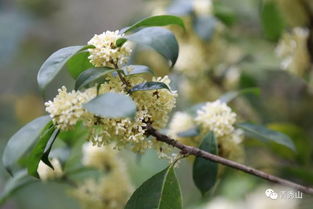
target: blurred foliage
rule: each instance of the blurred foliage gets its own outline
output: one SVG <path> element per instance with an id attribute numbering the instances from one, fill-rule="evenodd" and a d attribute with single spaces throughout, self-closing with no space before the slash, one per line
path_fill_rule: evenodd
<path id="1" fill-rule="evenodd" d="M 311 66 L 304 76 L 299 76 L 281 66 L 281 60 L 277 54 L 277 47 L 285 33 L 291 33 L 294 27 L 304 27 L 312 34 L 312 3 L 308 0 L 236 0 L 214 0 L 214 10 L 208 15 L 195 15 L 189 2 L 183 0 L 167 1 L 148 1 L 138 6 L 142 12 L 137 14 L 134 20 L 153 14 L 168 13 L 183 16 L 188 29 L 192 34 L 184 34 L 175 27 L 169 27 L 178 35 L 180 44 L 195 44 L 201 48 L 205 46 L 206 50 L 199 49 L 205 63 L 217 54 L 217 58 L 203 68 L 203 73 L 195 76 L 199 69 L 186 69 L 192 74 L 186 76 L 182 71 L 175 69 L 171 75 L 180 94 L 177 110 L 182 110 L 192 104 L 216 99 L 229 90 L 239 90 L 251 87 L 260 87 L 261 95 L 243 95 L 230 103 L 239 114 L 241 119 L 264 123 L 270 128 L 288 135 L 295 144 L 297 152 L 292 152 L 284 147 L 274 144 L 265 145 L 254 139 L 248 138 L 244 141 L 246 160 L 247 164 L 306 185 L 313 184 L 313 124 Z M 2 150 L 9 136 L 23 124 L 43 114 L 43 104 L 34 79 L 41 63 L 52 51 L 73 40 L 69 36 L 59 37 L 49 29 L 56 21 L 55 17 L 62 6 L 62 2 L 50 0 L 5 0 L 0 2 L 0 63 L 1 86 L 0 95 L 0 150 Z M 63 209 L 78 208 L 77 202 L 65 194 L 70 186 L 55 182 L 50 183 L 37 183 L 23 189 L 16 194 L 13 199 L 8 201 L 4 208 L 39 209 L 44 205 L 48 209 L 58 208 Z M 243 200 L 266 182 L 227 168 L 210 202 L 218 196 L 237 201 Z M 132 181 L 136 187 L 154 174 L 166 167 L 166 162 L 158 159 L 155 153 L 151 151 L 139 157 L 127 152 L 122 153 L 128 168 Z M 73 140 L 80 141 L 69 154 L 70 163 L 64 167 L 69 170 L 81 168 L 81 146 L 87 135 L 81 127 L 76 131 L 63 133 L 58 137 L 64 141 L 54 145 L 56 149 L 64 149 L 73 144 Z M 177 171 L 182 187 L 185 208 L 193 208 L 201 202 L 200 194 L 191 182 L 192 177 L 190 160 L 184 160 Z M 159 55 L 146 48 L 135 48 L 136 55 L 133 59 L 142 64 L 148 65 L 160 76 L 168 73 L 168 63 Z M 300 202 L 298 208 L 311 208 L 313 201 L 311 197 L 306 196 Z M 0 175 L 0 192 L 9 177 L 1 165 Z M 61 74 L 62 83 L 74 84 L 68 78 Z M 308 38 L 308 53 L 312 53 L 312 38 Z M 193 61 L 198 54 L 186 54 L 189 62 Z M 215 50 L 208 50 L 216 43 L 223 43 Z M 100 14 L 101 21 L 114 21 L 114 18 L 103 19 Z M 55 90 L 50 90 L 48 97 L 55 94 Z M 309 2 L 305 7 L 299 2 Z M 60 86 L 59 83 L 53 83 L 53 87 Z M 258 194 L 264 198 L 263 191 Z M 84 179 L 85 175 L 76 177 Z M 89 2 L 96 7 L 97 3 Z M 71 24 L 65 26 L 71 29 Z M 97 30 L 106 30 L 104 27 Z"/>

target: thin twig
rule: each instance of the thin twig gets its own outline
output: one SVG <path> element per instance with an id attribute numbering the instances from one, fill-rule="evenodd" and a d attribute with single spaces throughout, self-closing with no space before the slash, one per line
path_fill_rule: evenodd
<path id="1" fill-rule="evenodd" d="M 119 77 L 123 84 L 126 86 L 127 90 L 128 92 L 130 87 L 131 87 L 129 83 L 124 77 L 120 71 L 117 71 Z"/>
<path id="2" fill-rule="evenodd" d="M 130 91 L 131 86 L 130 84 L 125 78 L 119 70 L 119 68 L 117 64 L 115 62 L 111 61 L 111 62 L 114 66 L 114 67 L 116 70 L 119 77 L 121 81 L 125 86 L 125 90 L 128 92 Z"/>
<path id="3" fill-rule="evenodd" d="M 277 177 L 264 172 L 242 164 L 224 158 L 217 155 L 212 154 L 195 147 L 185 145 L 161 133 L 149 125 L 146 130 L 147 134 L 154 136 L 157 140 L 168 144 L 181 150 L 183 154 L 187 154 L 192 155 L 206 159 L 214 162 L 219 163 L 224 165 L 244 172 L 264 179 L 268 181 L 286 186 L 293 188 L 305 193 L 313 194 L 313 188 L 308 187 Z"/>

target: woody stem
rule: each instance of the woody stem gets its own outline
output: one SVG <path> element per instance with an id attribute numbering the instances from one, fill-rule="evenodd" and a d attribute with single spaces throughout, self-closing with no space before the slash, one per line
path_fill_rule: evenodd
<path id="1" fill-rule="evenodd" d="M 296 183 L 264 172 L 253 168 L 225 158 L 207 152 L 195 147 L 185 145 L 161 133 L 157 130 L 151 126 L 147 126 L 146 131 L 147 134 L 155 137 L 157 141 L 163 142 L 177 148 L 181 150 L 182 153 L 199 157 L 218 163 L 238 170 L 253 175 L 271 182 L 279 184 L 293 188 L 305 193 L 309 194 L 313 194 L 313 188 L 302 185 Z"/>

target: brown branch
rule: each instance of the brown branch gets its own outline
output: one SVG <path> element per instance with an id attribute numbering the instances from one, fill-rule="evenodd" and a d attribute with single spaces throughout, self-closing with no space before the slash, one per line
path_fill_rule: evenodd
<path id="1" fill-rule="evenodd" d="M 201 157 L 208 160 L 225 165 L 252 175 L 259 177 L 268 181 L 286 186 L 293 188 L 305 193 L 313 194 L 313 188 L 308 187 L 277 177 L 264 172 L 230 160 L 224 158 L 204 151 L 198 148 L 190 146 L 185 145 L 161 133 L 149 125 L 146 130 L 146 133 L 156 138 L 156 140 L 166 143 L 181 150 L 182 153 L 185 154 L 193 155 L 197 157 Z"/>

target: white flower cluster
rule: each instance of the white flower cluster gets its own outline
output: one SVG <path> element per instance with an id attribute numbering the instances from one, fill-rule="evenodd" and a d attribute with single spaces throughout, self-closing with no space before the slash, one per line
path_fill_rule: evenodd
<path id="1" fill-rule="evenodd" d="M 236 120 L 236 114 L 232 111 L 230 107 L 228 107 L 226 103 L 222 103 L 221 101 L 217 100 L 218 101 L 211 102 L 207 102 L 201 109 L 197 111 L 197 115 L 195 119 L 195 120 L 198 124 L 202 126 L 202 128 L 208 130 L 213 131 L 216 136 L 219 137 L 229 135 L 234 131 L 234 127 L 233 126 Z"/>
<path id="2" fill-rule="evenodd" d="M 53 169 L 51 168 L 47 165 L 44 162 L 40 161 L 37 169 L 38 174 L 41 180 L 45 181 L 54 179 L 61 178 L 63 175 L 63 171 L 60 163 L 58 159 L 54 158 L 50 160 L 50 161 L 53 167 Z"/>
<path id="3" fill-rule="evenodd" d="M 158 89 L 160 90 L 148 91 L 138 91 L 133 93 L 133 97 L 136 102 L 138 106 L 136 106 L 140 109 L 138 110 L 147 111 L 149 115 L 149 119 L 152 123 L 153 126 L 159 129 L 164 128 L 168 120 L 168 113 L 175 107 L 176 103 L 177 92 L 172 90 L 169 91 L 165 89 Z M 153 78 L 152 81 L 162 82 L 166 84 L 169 88 L 171 82 L 168 76 Z"/>
<path id="4" fill-rule="evenodd" d="M 123 38 L 124 34 L 119 34 L 119 31 L 107 31 L 103 33 L 98 35 L 96 34 L 87 44 L 92 45 L 96 48 L 91 48 L 87 50 L 91 53 L 90 54 L 89 58 L 91 63 L 97 67 L 116 67 L 116 66 L 120 67 L 127 63 L 132 50 L 131 49 L 126 43 L 122 46 L 121 47 L 117 47 L 116 42 L 118 39 Z"/>
<path id="5" fill-rule="evenodd" d="M 67 94 L 65 87 L 63 87 L 53 101 L 46 102 L 46 109 L 50 114 L 56 126 L 63 130 L 67 130 L 71 128 L 80 120 L 90 129 L 90 141 L 100 146 L 113 143 L 117 147 L 121 148 L 130 145 L 134 151 L 141 152 L 148 148 L 150 148 L 156 143 L 150 140 L 146 140 L 145 130 L 144 129 L 148 123 L 157 129 L 164 128 L 168 120 L 168 114 L 175 106 L 177 93 L 174 91 L 163 89 L 144 91 L 137 91 L 130 94 L 137 105 L 137 111 L 134 120 L 127 118 L 116 119 L 110 118 L 102 118 L 96 117 L 83 109 L 82 104 L 89 101 L 97 95 L 97 91 L 95 87 L 90 88 L 82 92 L 78 91 L 73 91 Z M 120 81 L 118 77 L 108 75 L 106 83 L 100 85 L 98 92 L 100 94 L 111 92 L 118 92 L 128 94 L 125 90 L 124 84 Z M 133 86 L 146 81 L 143 78 L 134 76 L 125 78 Z M 168 77 L 166 76 L 162 78 L 153 78 L 153 80 L 163 82 L 169 85 L 170 81 Z"/>
<path id="6" fill-rule="evenodd" d="M 243 161 L 243 151 L 240 145 L 242 141 L 244 136 L 242 131 L 233 127 L 236 120 L 236 115 L 226 104 L 221 102 L 218 100 L 214 102 L 210 102 L 206 103 L 203 107 L 198 110 L 195 119 L 190 114 L 182 112 L 176 112 L 173 117 L 169 125 L 169 130 L 168 132 L 169 136 L 179 141 L 184 144 L 191 146 L 198 146 L 205 134 L 206 134 L 210 131 L 213 131 L 216 137 L 217 142 L 219 146 L 219 155 L 223 156 L 223 157 L 239 161 Z M 178 135 L 179 133 L 190 130 L 197 127 L 199 128 L 199 133 L 197 136 L 193 136 L 183 137 Z"/>
<path id="7" fill-rule="evenodd" d="M 303 76 L 305 72 L 309 70 L 310 66 L 310 59 L 308 50 L 307 46 L 307 42 L 309 35 L 309 30 L 306 28 L 300 28 L 298 27 L 293 29 L 292 33 L 286 33 L 282 38 L 276 50 L 277 55 L 282 58 L 281 66 L 283 70 L 287 70 L 292 73 L 299 76 Z"/>
<path id="8" fill-rule="evenodd" d="M 55 125 L 62 130 L 66 130 L 74 126 L 77 122 L 83 118 L 86 112 L 81 105 L 87 102 L 94 97 L 96 92 L 91 89 L 84 92 L 76 91 L 72 91 L 68 93 L 66 87 L 63 86 L 62 88 L 58 90 L 58 95 L 52 100 L 54 101 L 49 101 L 45 103 L 46 111 L 49 112 L 52 119 Z"/>
<path id="9" fill-rule="evenodd" d="M 104 175 L 97 179 L 89 178 L 84 181 L 79 187 L 72 190 L 71 193 L 72 196 L 78 199 L 83 208 L 104 209 L 122 209 L 125 205 L 133 190 L 129 179 L 127 175 L 126 167 L 122 160 L 118 156 L 118 152 L 114 150 L 110 146 L 106 147 L 95 147 L 90 143 L 86 143 L 83 147 L 83 164 L 104 171 Z"/>

